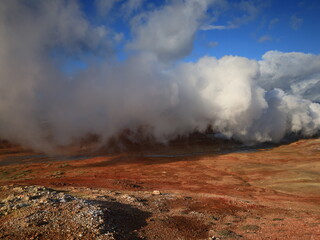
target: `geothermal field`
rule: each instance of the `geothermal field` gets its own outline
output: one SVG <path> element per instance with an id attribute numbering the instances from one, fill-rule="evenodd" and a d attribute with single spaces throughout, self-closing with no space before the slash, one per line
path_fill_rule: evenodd
<path id="1" fill-rule="evenodd" d="M 0 219 L 0 239 L 7 239 L 289 239 L 320 239 L 320 139 L 307 139 L 276 146 L 245 147 L 223 141 L 210 144 L 202 140 L 190 143 L 177 143 L 155 149 L 97 155 L 83 155 L 51 156 L 3 143 L 0 151 L 0 182 L 1 186 Z M 100 213 L 96 216 L 93 211 Z"/>
<path id="2" fill-rule="evenodd" d="M 0 0 L 0 240 L 206 240 L 240 239 L 263 240 L 319 240 L 320 234 L 320 1 L 316 0 L 266 1 L 256 0 L 5 0 Z"/>

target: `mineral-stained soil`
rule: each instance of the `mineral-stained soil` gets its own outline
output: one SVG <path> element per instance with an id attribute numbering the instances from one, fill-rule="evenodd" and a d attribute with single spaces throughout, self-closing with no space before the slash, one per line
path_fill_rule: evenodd
<path id="1" fill-rule="evenodd" d="M 1 144 L 0 153 L 0 239 L 161 239 L 165 240 L 186 239 L 320 239 L 320 139 L 308 139 L 278 146 L 254 148 L 237 146 L 181 145 L 174 147 L 104 155 L 85 155 L 51 156 L 31 151 L 9 144 Z"/>

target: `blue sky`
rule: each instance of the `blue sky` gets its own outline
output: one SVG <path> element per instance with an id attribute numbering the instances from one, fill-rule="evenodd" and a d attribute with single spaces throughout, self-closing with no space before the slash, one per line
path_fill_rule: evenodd
<path id="1" fill-rule="evenodd" d="M 270 50 L 276 50 L 286 52 L 290 52 L 294 51 L 308 53 L 319 54 L 320 50 L 320 14 L 320 2 L 316 0 L 293 0 L 289 1 L 279 0 L 270 0 L 264 1 L 260 0 L 234 1 L 217 1 L 209 7 L 207 14 L 196 34 L 192 52 L 181 59 L 185 61 L 193 61 L 205 55 L 215 56 L 219 58 L 225 55 L 235 55 L 258 59 L 266 52 Z M 99 0 L 93 1 L 81 0 L 80 5 L 87 17 L 93 24 L 104 25 L 116 32 L 121 38 L 115 47 L 119 60 L 125 59 L 128 54 L 128 50 L 125 45 L 133 38 L 130 23 L 135 17 L 148 12 L 156 11 L 164 6 L 172 3 L 172 1 L 128 0 L 114 0 L 108 1 Z M 101 5 L 97 10 L 98 1 L 102 6 L 106 1 L 110 5 L 104 14 L 101 14 Z M 124 5 L 130 2 L 135 3 L 137 7 L 125 10 Z"/>
<path id="2" fill-rule="evenodd" d="M 295 51 L 318 54 L 320 49 L 319 47 L 320 39 L 320 18 L 319 14 L 320 8 L 320 1 L 298 1 L 294 0 L 288 1 L 281 0 L 279 1 L 271 1 L 265 6 L 257 4 L 257 15 L 251 19 L 234 29 L 216 30 L 212 30 L 204 33 L 200 32 L 204 39 L 214 41 L 218 43 L 217 47 L 210 49 L 210 54 L 220 57 L 227 54 L 236 55 L 259 59 L 266 51 L 273 50 L 277 50 L 287 52 Z M 200 44 L 195 44 L 200 48 Z"/>

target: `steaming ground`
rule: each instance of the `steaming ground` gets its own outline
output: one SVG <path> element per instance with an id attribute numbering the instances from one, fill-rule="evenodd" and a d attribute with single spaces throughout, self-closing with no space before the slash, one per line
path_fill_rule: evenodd
<path id="1" fill-rule="evenodd" d="M 194 62 L 183 62 L 179 60 L 191 53 L 196 32 L 200 29 L 209 7 L 215 7 L 216 1 L 199 1 L 195 0 L 175 1 L 153 11 L 145 12 L 143 16 L 134 16 L 130 24 L 132 39 L 124 45 L 128 52 L 128 59 L 118 62 L 114 56 L 116 50 L 119 33 L 107 25 L 94 24 L 88 20 L 76 1 L 39 1 L 5 0 L 0 3 L 0 137 L 41 151 L 55 151 L 56 146 L 67 146 L 90 134 L 99 137 L 100 144 L 104 144 L 125 130 L 129 130 L 131 140 L 135 142 L 136 137 L 151 138 L 162 143 L 196 131 L 205 132 L 209 126 L 221 136 L 246 143 L 277 142 L 289 135 L 308 137 L 319 134 L 320 122 L 319 88 L 320 84 L 320 56 L 305 53 L 269 51 L 262 56 L 262 60 L 258 61 L 236 56 L 225 56 L 219 59 L 207 55 Z M 62 71 L 62 67 L 71 60 L 84 62 L 86 67 L 72 74 Z"/>

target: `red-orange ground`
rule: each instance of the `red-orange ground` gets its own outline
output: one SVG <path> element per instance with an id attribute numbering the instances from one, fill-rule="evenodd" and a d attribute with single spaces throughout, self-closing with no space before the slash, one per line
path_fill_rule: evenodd
<path id="1" fill-rule="evenodd" d="M 168 150 L 168 152 L 156 151 L 115 154 L 111 155 L 64 159 L 60 162 L 58 157 L 49 157 L 29 151 L 24 151 L 18 147 L 7 146 L 2 148 L 0 152 L 0 184 L 35 184 L 59 188 L 86 187 L 139 192 L 158 190 L 162 192 L 178 194 L 182 196 L 190 196 L 192 200 L 186 201 L 176 200 L 168 201 L 167 206 L 171 213 L 171 219 L 168 223 L 169 228 L 178 231 L 188 231 L 188 226 L 193 224 L 199 228 L 209 225 L 205 222 L 191 222 L 196 220 L 191 218 L 187 221 L 174 215 L 174 211 L 185 209 L 196 212 L 217 215 L 219 219 L 214 224 L 210 223 L 211 230 L 206 229 L 206 234 L 218 235 L 222 238 L 234 239 L 244 237 L 244 239 L 320 239 L 320 139 L 310 139 L 268 149 L 259 149 L 254 151 L 240 150 L 236 147 L 226 150 L 219 150 L 207 146 L 202 149 L 190 147 Z M 150 222 L 144 231 L 154 233 L 149 236 L 158 236 L 159 226 L 155 226 L 156 223 Z"/>

